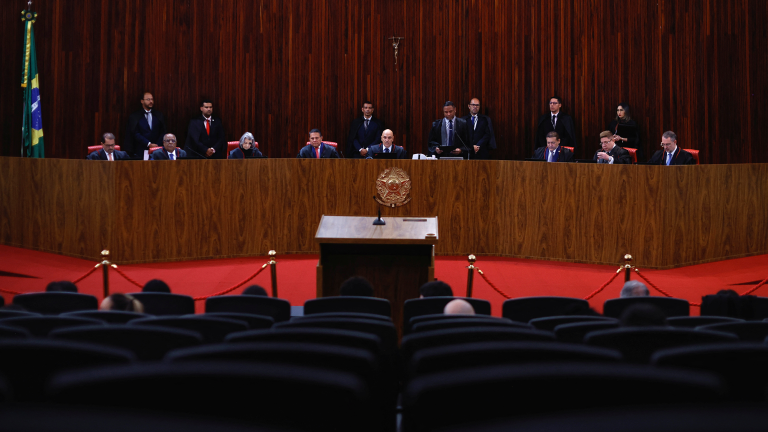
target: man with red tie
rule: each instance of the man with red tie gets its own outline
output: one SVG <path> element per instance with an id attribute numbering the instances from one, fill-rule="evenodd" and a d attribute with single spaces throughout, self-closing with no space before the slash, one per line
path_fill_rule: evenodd
<path id="1" fill-rule="evenodd" d="M 336 151 L 332 146 L 322 142 L 323 137 L 319 129 L 312 129 L 309 133 L 309 144 L 303 147 L 296 158 L 312 158 L 316 159 L 327 158 L 337 158 L 339 157 Z"/>
<path id="2" fill-rule="evenodd" d="M 102 135 L 102 149 L 95 151 L 88 155 L 87 159 L 92 160 L 105 160 L 107 161 L 124 160 L 130 159 L 130 156 L 126 152 L 115 149 L 115 138 L 114 134 L 107 132 Z"/>
<path id="3" fill-rule="evenodd" d="M 223 125 L 220 119 L 212 117 L 213 107 L 211 100 L 203 100 L 200 107 L 202 115 L 194 118 L 190 121 L 187 138 L 184 149 L 190 158 L 211 159 L 226 159 L 227 153 L 227 145 Z"/>

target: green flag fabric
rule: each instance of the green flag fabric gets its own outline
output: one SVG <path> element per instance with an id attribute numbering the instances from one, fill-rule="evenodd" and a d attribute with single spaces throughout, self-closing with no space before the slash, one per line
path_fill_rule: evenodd
<path id="1" fill-rule="evenodd" d="M 22 157 L 44 158 L 44 146 L 40 98 L 39 82 L 33 26 L 38 13 L 24 10 L 21 14 L 25 32 L 24 41 L 24 51 L 22 85 L 24 92 L 24 105 L 22 133 Z"/>

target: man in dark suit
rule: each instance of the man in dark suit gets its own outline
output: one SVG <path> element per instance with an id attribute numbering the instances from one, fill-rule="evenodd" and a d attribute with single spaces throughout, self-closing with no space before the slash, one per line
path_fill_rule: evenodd
<path id="1" fill-rule="evenodd" d="M 464 119 L 456 118 L 456 108 L 452 101 L 447 101 L 443 108 L 444 118 L 436 120 L 432 123 L 432 127 L 428 137 L 430 154 L 441 156 L 456 156 L 467 157 L 467 152 L 470 139 L 467 123 Z M 450 146 L 458 146 L 449 155 L 445 155 L 437 146 Z"/>
<path id="2" fill-rule="evenodd" d="M 495 136 L 492 125 L 491 119 L 485 115 L 479 114 L 480 108 L 480 102 L 478 98 L 472 98 L 468 106 L 470 114 L 461 118 L 466 121 L 468 125 L 471 144 L 470 159 L 490 159 L 490 155 L 489 150 L 496 150 L 496 145 Z"/>
<path id="3" fill-rule="evenodd" d="M 362 107 L 362 116 L 355 118 L 352 122 L 349 133 L 347 143 L 347 152 L 346 157 L 351 158 L 367 158 L 368 153 L 368 149 L 372 144 L 381 144 L 381 135 L 384 129 L 383 121 L 373 117 L 374 106 L 370 101 L 364 101 Z"/>
<path id="4" fill-rule="evenodd" d="M 616 145 L 614 141 L 614 133 L 610 131 L 603 131 L 600 135 L 600 140 L 602 149 L 597 151 L 594 156 L 593 159 L 602 164 L 632 164 L 632 159 L 628 151 L 619 146 Z"/>
<path id="5" fill-rule="evenodd" d="M 92 160 L 103 160 L 107 161 L 124 160 L 130 159 L 130 156 L 124 151 L 115 150 L 115 136 L 111 133 L 107 132 L 102 135 L 102 149 L 95 151 L 88 155 L 87 159 Z"/>
<path id="6" fill-rule="evenodd" d="M 667 131 L 663 133 L 661 142 L 662 150 L 658 150 L 649 161 L 648 164 L 665 165 L 695 165 L 696 161 L 690 153 L 682 149 L 677 146 L 676 134 L 672 131 Z"/>
<path id="7" fill-rule="evenodd" d="M 549 101 L 549 108 L 550 112 L 539 117 L 537 124 L 537 130 L 535 138 L 535 148 L 541 147 L 546 145 L 546 137 L 547 133 L 553 131 L 557 132 L 561 139 L 561 145 L 571 147 L 575 147 L 576 143 L 576 137 L 573 119 L 569 115 L 565 114 L 561 111 L 562 103 L 561 99 L 554 95 Z"/>
<path id="8" fill-rule="evenodd" d="M 187 153 L 183 150 L 176 147 L 177 141 L 176 136 L 172 134 L 166 134 L 163 138 L 163 149 L 152 152 L 152 160 L 178 160 L 179 157 L 187 157 Z"/>
<path id="9" fill-rule="evenodd" d="M 313 158 L 317 159 L 324 158 L 338 158 L 338 155 L 335 149 L 331 146 L 322 142 L 322 135 L 319 129 L 312 129 L 309 134 L 309 138 L 310 144 L 309 144 L 302 148 L 296 158 Z"/>
<path id="10" fill-rule="evenodd" d="M 372 159 L 374 154 L 379 153 L 396 153 L 398 159 L 407 159 L 407 154 L 403 147 L 397 146 L 393 144 L 394 140 L 394 136 L 392 130 L 386 129 L 382 134 L 381 138 L 382 144 L 372 145 L 368 150 L 368 159 Z"/>
<path id="11" fill-rule="evenodd" d="M 144 152 L 152 148 L 160 146 L 163 138 L 166 133 L 166 122 L 163 114 L 153 109 L 154 99 L 151 93 L 145 92 L 141 101 L 142 109 L 130 115 L 128 119 L 123 145 L 124 149 L 132 158 L 139 159 L 144 159 Z"/>
<path id="12" fill-rule="evenodd" d="M 191 120 L 189 124 L 187 137 L 184 149 L 190 158 L 213 159 L 226 159 L 227 155 L 227 144 L 225 138 L 224 128 L 220 119 L 212 117 L 213 107 L 212 102 L 208 100 L 203 100 L 200 107 L 202 115 Z"/>
<path id="13" fill-rule="evenodd" d="M 546 139 L 547 144 L 546 147 L 541 147 L 536 150 L 533 157 L 535 159 L 545 160 L 548 162 L 573 162 L 573 154 L 570 150 L 565 148 L 560 145 L 561 140 L 556 132 L 552 131 L 547 134 Z"/>

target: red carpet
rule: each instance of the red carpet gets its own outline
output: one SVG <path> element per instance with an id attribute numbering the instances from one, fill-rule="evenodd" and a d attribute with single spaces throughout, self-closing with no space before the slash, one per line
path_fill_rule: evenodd
<path id="1" fill-rule="evenodd" d="M 480 257 L 476 264 L 497 287 L 511 297 L 550 295 L 584 298 L 609 280 L 619 266 L 591 265 L 507 258 Z M 673 296 L 699 303 L 703 295 L 714 293 L 722 289 L 733 289 L 740 294 L 746 292 L 768 276 L 768 254 L 667 270 L 640 270 L 653 283 Z M 255 272 L 268 259 L 264 257 L 128 265 L 119 267 L 128 276 L 141 283 L 156 278 L 166 281 L 174 292 L 196 296 L 209 295 L 232 287 Z M 96 262 L 0 245 L 0 289 L 21 292 L 42 292 L 49 281 L 56 280 L 75 280 L 91 269 Z M 318 257 L 314 255 L 279 255 L 277 268 L 279 296 L 288 300 L 294 305 L 302 305 L 305 300 L 315 297 L 315 268 Z M 467 262 L 465 257 L 437 257 L 436 262 L 436 277 L 452 285 L 456 295 L 466 294 Z M 499 316 L 504 298 L 476 274 L 475 279 L 474 297 L 489 300 L 493 306 L 493 314 Z M 604 300 L 617 297 L 624 277 L 620 275 L 614 282 L 589 301 L 593 308 L 601 312 Z M 102 290 L 101 269 L 78 284 L 80 292 L 101 296 Z M 110 271 L 110 292 L 132 292 L 140 290 L 125 280 L 116 271 Z M 267 268 L 252 281 L 231 293 L 239 294 L 245 286 L 255 283 L 269 289 L 270 279 Z M 754 294 L 768 297 L 768 285 L 764 285 Z M 12 298 L 11 294 L 1 293 L 8 304 Z M 204 302 L 199 301 L 197 311 L 202 312 Z M 692 315 L 698 315 L 698 308 L 692 307 Z M 652 289 L 652 295 L 662 295 Z"/>

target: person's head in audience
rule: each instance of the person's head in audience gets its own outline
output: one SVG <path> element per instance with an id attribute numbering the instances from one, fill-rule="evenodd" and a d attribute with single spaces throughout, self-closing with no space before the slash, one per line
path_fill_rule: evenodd
<path id="1" fill-rule="evenodd" d="M 115 150 L 115 135 L 109 132 L 107 132 L 102 135 L 102 142 L 101 140 L 102 149 L 108 154 L 112 154 Z"/>
<path id="2" fill-rule="evenodd" d="M 171 293 L 169 286 L 163 281 L 158 279 L 154 279 L 147 282 L 142 289 L 142 292 L 150 292 L 167 293 Z"/>
<path id="3" fill-rule="evenodd" d="M 420 298 L 437 297 L 453 297 L 453 292 L 451 288 L 447 283 L 440 281 L 431 281 L 433 282 L 428 282 L 421 286 L 419 290 L 420 292 Z"/>
<path id="4" fill-rule="evenodd" d="M 455 299 L 446 304 L 444 308 L 444 315 L 475 315 L 475 311 L 471 304 L 465 300 L 461 299 Z"/>
<path id="5" fill-rule="evenodd" d="M 620 320 L 620 327 L 640 327 L 663 326 L 667 326 L 667 317 L 661 309 L 649 304 L 638 304 L 628 307 L 622 314 Z"/>
<path id="6" fill-rule="evenodd" d="M 374 297 L 374 289 L 370 282 L 364 277 L 355 276 L 350 278 L 343 282 L 340 288 L 340 296 Z"/>
<path id="7" fill-rule="evenodd" d="M 78 291 L 77 286 L 73 283 L 69 281 L 55 281 L 49 283 L 46 287 L 46 292 L 68 292 L 77 293 Z"/>
<path id="8" fill-rule="evenodd" d="M 259 285 L 252 285 L 248 287 L 242 292 L 242 295 L 246 295 L 261 296 L 267 297 L 268 295 L 265 289 Z"/>
<path id="9" fill-rule="evenodd" d="M 140 313 L 144 313 L 144 309 L 142 303 L 130 295 L 129 294 L 115 293 L 105 298 L 102 302 L 99 309 L 103 310 L 124 311 Z"/>
<path id="10" fill-rule="evenodd" d="M 648 289 L 645 284 L 639 281 L 635 280 L 631 280 L 626 282 L 625 283 L 620 294 L 620 298 L 637 297 L 646 297 L 650 295 Z"/>

